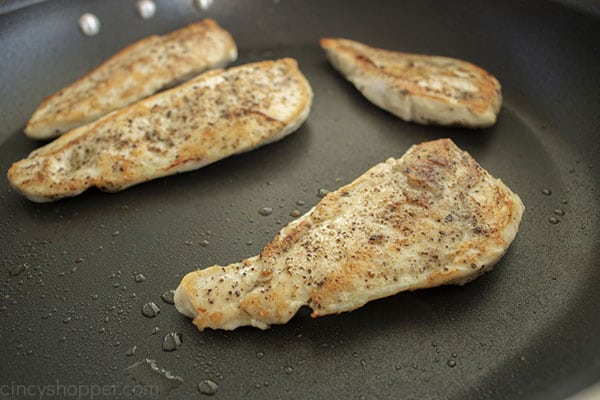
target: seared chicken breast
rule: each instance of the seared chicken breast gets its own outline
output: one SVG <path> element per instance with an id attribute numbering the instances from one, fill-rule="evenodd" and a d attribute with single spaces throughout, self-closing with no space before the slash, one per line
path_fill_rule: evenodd
<path id="1" fill-rule="evenodd" d="M 302 305 L 310 306 L 313 317 L 355 310 L 372 300 L 405 291 L 433 287 L 446 284 L 463 284 L 490 270 L 503 255 L 517 234 L 524 207 L 519 197 L 498 179 L 494 178 L 469 155 L 446 138 L 413 146 L 399 159 L 392 158 L 372 168 L 353 182 L 327 195 L 308 213 L 287 225 L 258 255 L 227 266 L 214 266 L 189 273 L 182 280 L 175 293 L 175 305 L 180 312 L 191 318 L 200 331 L 207 328 L 228 330 L 247 325 L 265 329 L 274 324 L 283 324 L 290 320 Z"/>
<path id="2" fill-rule="evenodd" d="M 497 79 L 485 70 L 468 62 L 452 58 L 404 53 L 374 48 L 358 42 L 346 39 L 324 38 L 320 42 L 332 65 L 369 100 L 376 105 L 407 121 L 412 121 L 423 124 L 457 125 L 475 128 L 488 127 L 495 123 L 502 102 L 501 87 Z"/>
<path id="3" fill-rule="evenodd" d="M 95 120 L 115 110 L 122 108 L 165 88 L 188 79 L 210 68 L 223 67 L 237 58 L 236 44 L 230 34 L 219 26 L 214 20 L 208 19 L 192 24 L 163 36 L 150 36 L 126 47 L 89 73 L 69 86 L 44 100 L 32 116 L 25 129 L 25 135 L 37 139 L 48 139 Z"/>
<path id="4" fill-rule="evenodd" d="M 236 153 L 240 153 L 280 139 L 297 129 L 308 117 L 312 99 L 312 89 L 299 69 L 295 60 L 287 58 L 275 61 L 265 61 L 222 70 L 209 71 L 181 85 L 114 112 L 94 122 L 71 131 L 33 152 L 26 158 L 13 164 L 7 175 L 12 186 L 32 201 L 43 202 L 76 195 L 93 186 L 108 191 L 118 191 L 138 183 L 179 172 L 196 169 Z"/>

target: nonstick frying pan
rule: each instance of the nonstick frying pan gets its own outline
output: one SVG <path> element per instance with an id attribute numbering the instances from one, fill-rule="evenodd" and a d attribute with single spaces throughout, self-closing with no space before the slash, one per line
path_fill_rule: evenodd
<path id="1" fill-rule="evenodd" d="M 43 2 L 0 2 L 0 169 L 4 170 L 41 144 L 24 137 L 23 126 L 41 99 L 66 85 L 127 44 L 148 35 L 165 33 L 200 18 L 213 17 L 234 35 L 240 49 L 237 64 L 270 58 L 294 56 L 315 90 L 314 106 L 306 125 L 285 140 L 195 171 L 142 184 L 112 195 L 92 189 L 78 197 L 47 204 L 32 204 L 10 189 L 5 178 L 0 181 L 1 214 L 0 335 L 0 398 L 38 398 L 42 389 L 58 398 L 185 398 L 203 397 L 197 386 L 207 379 L 217 384 L 216 398 L 564 399 L 600 380 L 599 163 L 600 95 L 600 21 L 593 3 L 462 0 L 449 3 L 430 0 L 395 1 L 217 0 L 202 12 L 188 0 L 156 0 L 157 14 L 147 21 L 137 16 L 133 0 L 84 1 L 54 0 Z M 175 288 L 185 272 L 215 264 L 226 264 L 256 254 L 291 217 L 292 210 L 305 212 L 319 201 L 318 189 L 332 190 L 353 180 L 374 164 L 402 154 L 414 143 L 448 136 L 521 196 L 527 208 L 516 240 L 494 271 L 463 287 L 445 287 L 402 294 L 375 301 L 351 313 L 312 319 L 304 309 L 287 324 L 262 331 L 252 328 L 200 332 L 160 296 Z M 383 48 L 463 58 L 494 72 L 503 86 L 504 104 L 495 127 L 481 130 L 424 126 L 403 122 L 369 103 L 330 67 L 316 41 L 323 36 L 344 36 Z M 86 11 L 100 18 L 101 33 L 89 38 L 80 33 L 76 21 Z M 177 351 L 163 351 L 163 338 L 170 333 L 180 334 L 183 343 Z M 125 370 L 145 358 L 184 381 L 169 379 L 146 364 Z M 162 309 L 154 319 L 143 316 L 141 310 L 150 301 Z M 272 207 L 272 215 L 259 215 L 261 207 Z M 132 386 L 132 373 L 141 386 Z"/>

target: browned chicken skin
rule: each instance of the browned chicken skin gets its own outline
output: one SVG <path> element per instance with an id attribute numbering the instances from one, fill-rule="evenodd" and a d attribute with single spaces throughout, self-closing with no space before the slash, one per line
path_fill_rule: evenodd
<path id="1" fill-rule="evenodd" d="M 413 146 L 399 159 L 391 159 L 375 166 L 351 183 L 329 194 L 308 213 L 287 225 L 258 255 L 224 267 L 215 266 L 189 273 L 184 277 L 175 293 L 175 303 L 178 310 L 192 319 L 197 328 L 230 329 L 250 325 L 264 329 L 273 324 L 283 324 L 293 317 L 300 307 L 306 305 L 313 310 L 312 317 L 355 310 L 369 301 L 405 291 L 451 284 L 463 284 L 490 270 L 505 252 L 517 233 L 524 207 L 519 197 L 499 180 L 494 178 L 469 155 L 446 138 Z"/>
<path id="2" fill-rule="evenodd" d="M 12 186 L 32 201 L 43 202 L 76 195 L 93 186 L 108 191 L 118 191 L 135 184 L 168 175 L 199 168 L 231 155 L 251 150 L 257 147 L 280 139 L 294 131 L 307 119 L 312 102 L 312 89 L 299 69 L 295 60 L 287 58 L 275 61 L 266 61 L 220 70 L 209 71 L 188 82 L 110 114 L 92 123 L 73 130 L 31 153 L 28 157 L 13 164 L 7 175 Z"/>
<path id="3" fill-rule="evenodd" d="M 35 112 L 25 128 L 26 136 L 38 139 L 48 139 L 93 121 L 113 111 L 127 106 L 160 90 L 190 78 L 210 68 L 223 67 L 237 58 L 237 47 L 231 35 L 211 19 L 205 19 L 162 36 L 149 36 L 123 49 L 80 79 L 44 100 Z"/>
<path id="4" fill-rule="evenodd" d="M 494 124 L 502 102 L 501 88 L 497 79 L 488 72 L 477 66 L 465 61 L 447 57 L 412 54 L 374 48 L 358 42 L 346 39 L 325 38 L 321 40 L 321 44 L 333 66 L 361 92 L 370 101 L 404 120 L 425 124 L 452 125 L 460 125 L 475 128 L 486 127 Z"/>

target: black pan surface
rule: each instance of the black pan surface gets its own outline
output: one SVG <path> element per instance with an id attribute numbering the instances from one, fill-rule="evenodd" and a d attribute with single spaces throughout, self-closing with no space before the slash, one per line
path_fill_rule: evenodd
<path id="1" fill-rule="evenodd" d="M 600 21 L 596 14 L 552 2 L 462 0 L 446 4 L 434 1 L 254 1 L 218 0 L 202 13 L 187 0 L 157 0 L 157 14 L 147 21 L 136 16 L 133 0 L 85 1 L 53 0 L 14 10 L 16 2 L 8 2 L 0 21 L 0 170 L 4 171 L 40 144 L 24 137 L 22 129 L 39 102 L 129 43 L 150 34 L 167 32 L 208 15 L 216 19 L 238 40 L 240 63 L 286 56 L 295 57 L 316 92 L 311 115 L 303 128 L 282 141 L 217 163 L 200 170 L 146 183 L 113 195 L 91 190 L 78 197 L 48 204 L 34 204 L 21 197 L 1 178 L 0 365 L 0 398 L 31 398 L 34 390 L 63 391 L 61 398 L 124 398 L 201 398 L 197 385 L 208 378 L 219 386 L 214 398 L 563 399 L 600 379 L 599 171 L 600 89 Z M 318 189 L 334 189 L 353 180 L 374 164 L 402 154 L 414 143 L 449 136 L 522 197 L 527 208 L 517 239 L 494 271 L 463 287 L 447 287 L 401 294 L 369 304 L 354 312 L 312 320 L 304 309 L 286 325 L 263 331 L 252 328 L 200 332 L 160 296 L 164 291 L 175 288 L 185 272 L 215 264 L 226 264 L 256 254 L 291 217 L 292 210 L 304 212 L 318 202 Z M 330 67 L 316 41 L 323 36 L 345 36 L 384 48 L 464 58 L 493 72 L 503 85 L 504 104 L 496 127 L 479 131 L 421 126 L 403 122 L 372 105 Z M 145 357 L 184 380 L 177 385 L 149 369 L 138 374 L 138 387 L 124 370 Z M 77 18 L 84 12 L 94 12 L 103 24 L 99 36 L 85 37 L 77 29 Z M 183 346 L 172 352 L 162 351 L 163 337 L 171 332 L 182 334 Z M 151 300 L 162 308 L 156 319 L 143 317 L 141 307 Z M 266 205 L 275 211 L 267 217 L 257 212 Z"/>

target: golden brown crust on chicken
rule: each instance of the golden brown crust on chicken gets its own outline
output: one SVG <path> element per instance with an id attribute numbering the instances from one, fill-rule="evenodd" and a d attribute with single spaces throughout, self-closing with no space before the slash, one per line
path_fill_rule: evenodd
<path id="1" fill-rule="evenodd" d="M 149 36 L 121 50 L 96 68 L 67 87 L 43 100 L 25 128 L 26 136 L 38 139 L 48 139 L 95 120 L 115 110 L 122 108 L 165 88 L 188 79 L 197 74 L 210 68 L 223 67 L 237 58 L 237 49 L 233 38 L 213 20 L 206 19 L 162 36 Z"/>
<path id="2" fill-rule="evenodd" d="M 375 48 L 352 40 L 343 39 L 323 38 L 320 42 L 333 66 L 343 75 L 356 86 L 359 91 L 373 103 L 407 121 L 413 121 L 426 124 L 453 125 L 461 125 L 471 127 L 484 127 L 493 125 L 502 103 L 501 88 L 496 78 L 482 68 L 462 60 L 445 57 L 404 53 Z"/>
<path id="3" fill-rule="evenodd" d="M 516 235 L 524 208 L 520 198 L 499 180 L 494 178 L 471 157 L 447 138 L 415 145 L 400 159 L 390 159 L 372 168 L 353 182 L 329 194 L 308 213 L 287 225 L 259 255 L 225 267 L 216 266 L 190 273 L 184 277 L 175 294 L 175 302 L 178 310 L 193 319 L 198 328 L 233 329 L 239 326 L 250 325 L 264 329 L 273 324 L 285 323 L 305 304 L 313 310 L 312 317 L 354 310 L 369 301 L 405 291 L 448 284 L 464 284 L 490 269 L 502 256 Z"/>
<path id="4" fill-rule="evenodd" d="M 307 118 L 312 100 L 312 88 L 298 68 L 296 60 L 287 58 L 275 61 L 265 61 L 222 70 L 210 71 L 184 84 L 114 112 L 92 123 L 71 131 L 33 152 L 26 158 L 13 164 L 7 173 L 11 185 L 32 201 L 49 201 L 78 194 L 92 186 L 108 191 L 118 191 L 138 183 L 159 177 L 199 168 L 226 157 L 278 140 L 297 129 Z"/>

